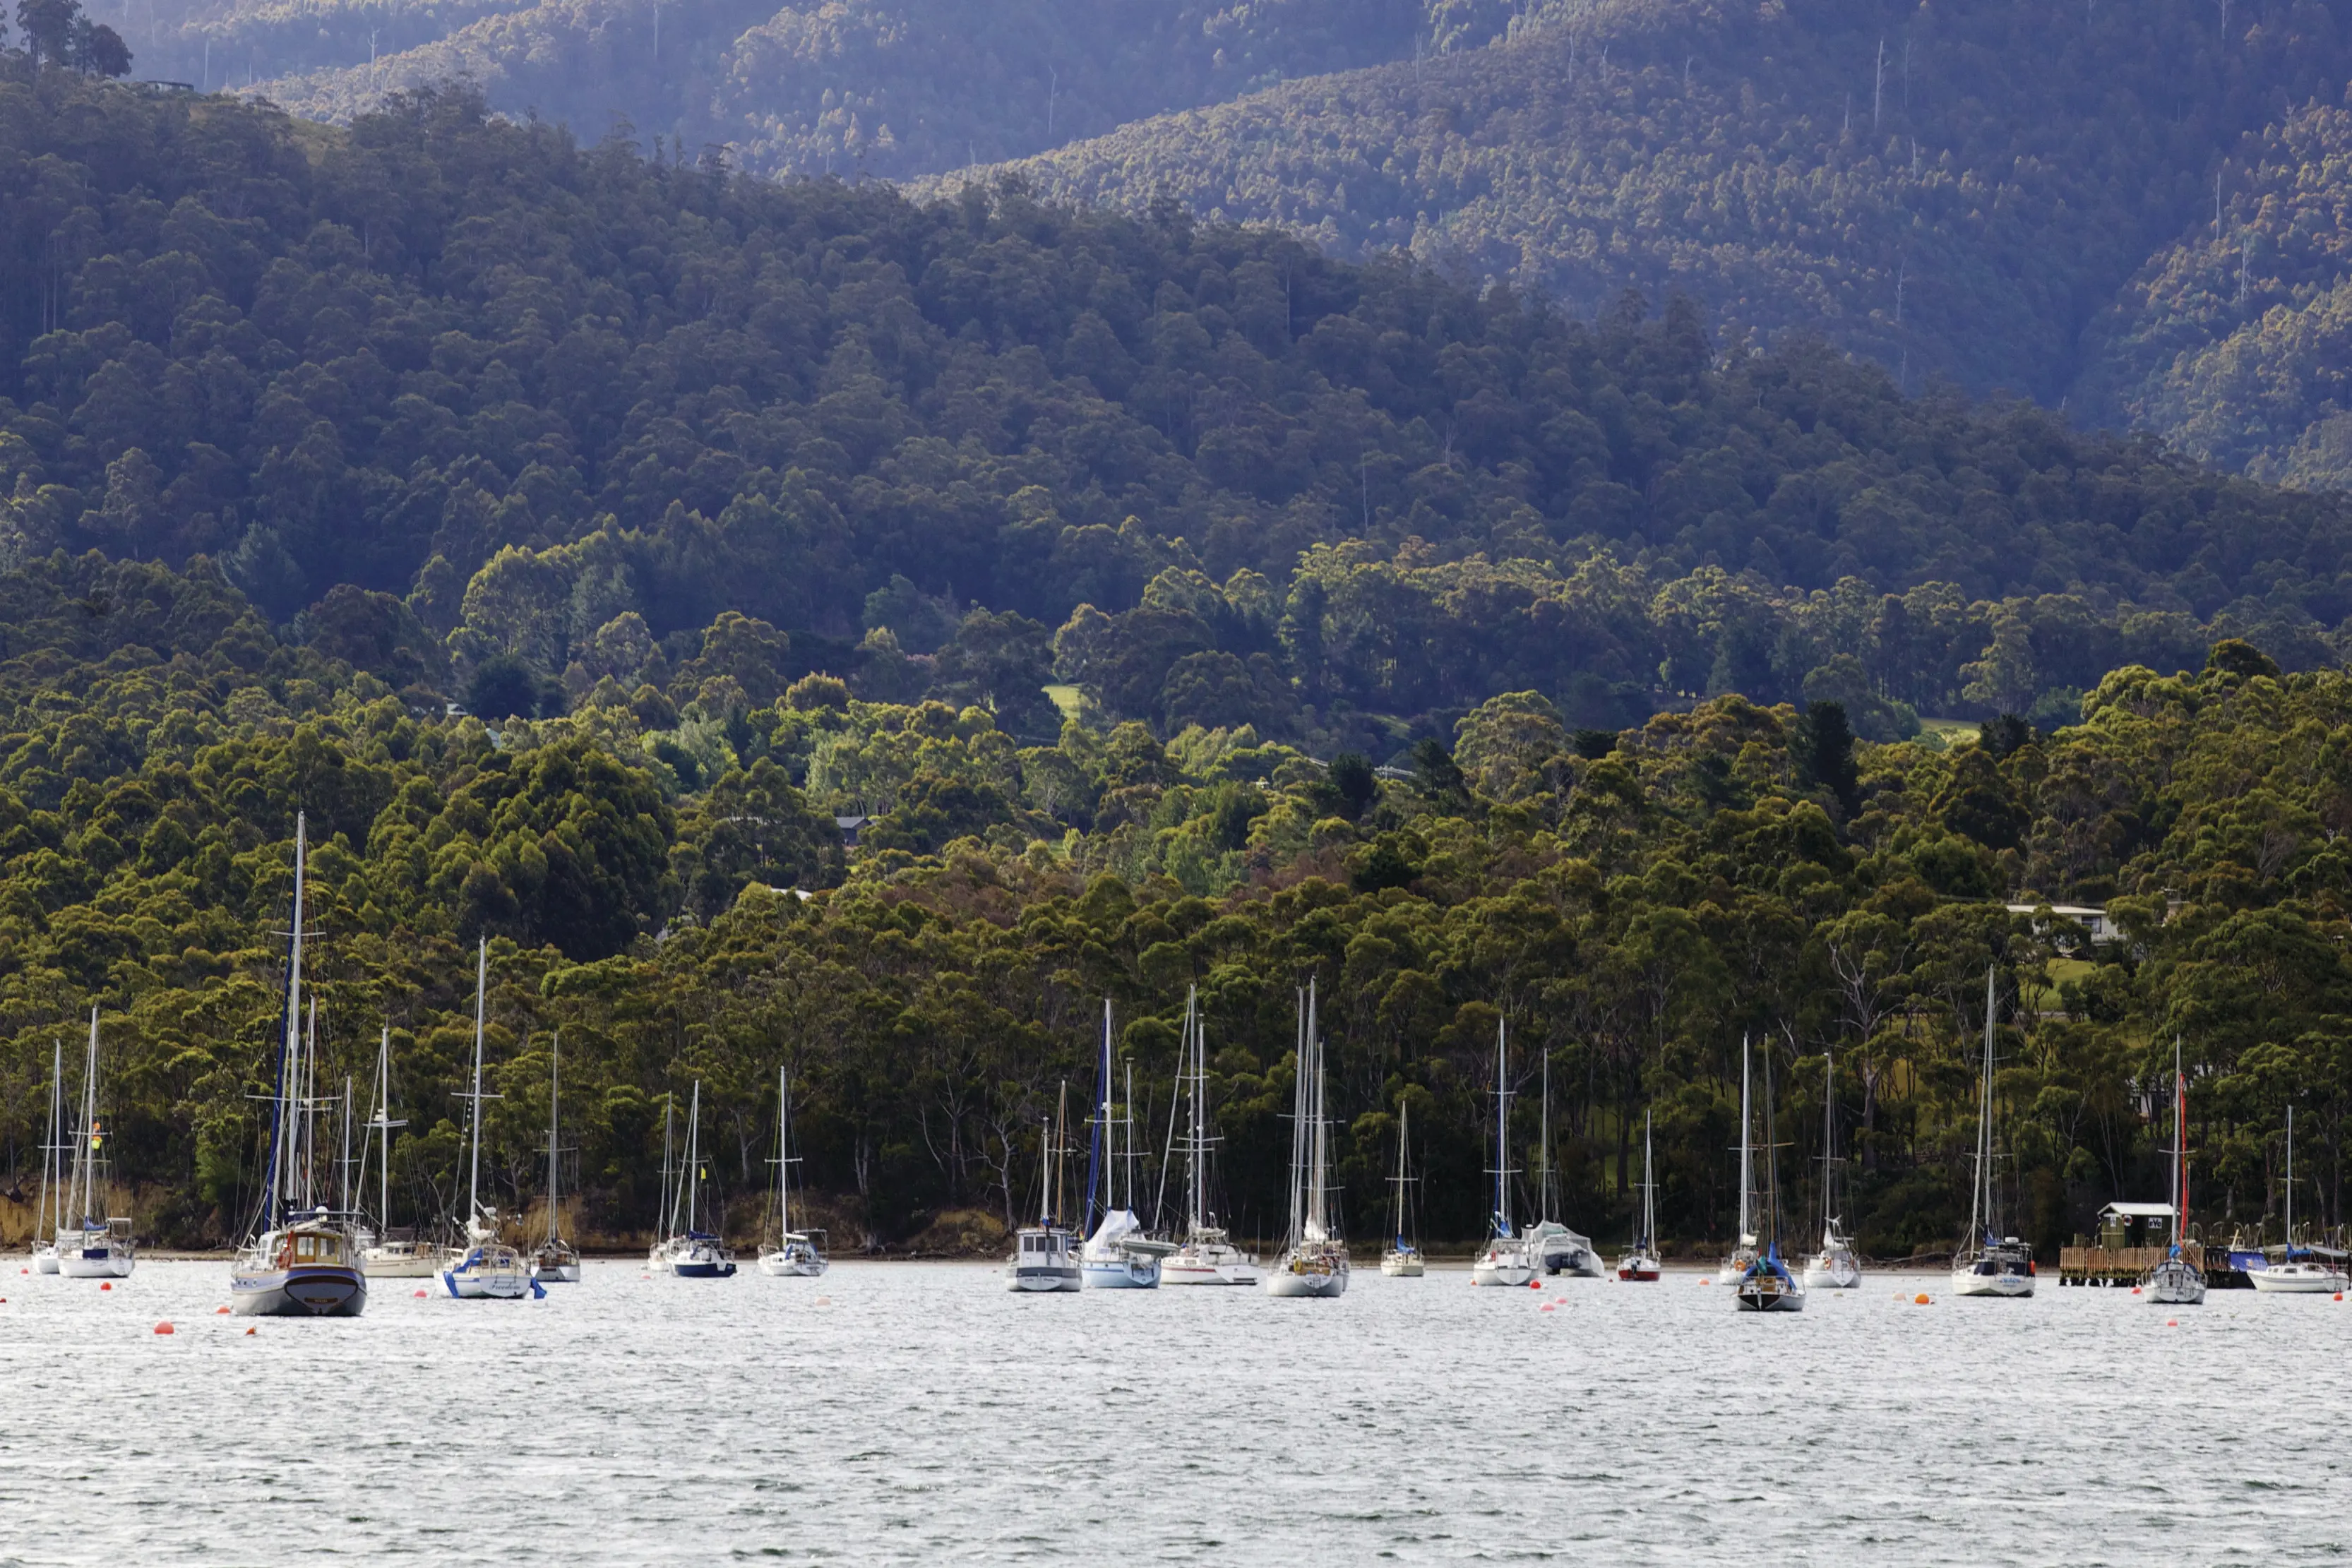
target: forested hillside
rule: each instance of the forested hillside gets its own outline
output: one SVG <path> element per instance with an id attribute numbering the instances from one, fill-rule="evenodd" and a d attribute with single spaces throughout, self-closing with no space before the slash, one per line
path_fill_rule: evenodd
<path id="1" fill-rule="evenodd" d="M 1912 380 L 1944 374 L 1976 391 L 2003 386 L 2057 404 L 2078 375 L 2083 329 L 2148 255 L 2210 204 L 2214 172 L 2237 141 L 2315 96 L 2334 103 L 2352 72 L 2352 37 L 2335 8 L 2301 0 L 2060 6 L 2011 0 L 1949 7 L 1809 0 L 1757 7 L 1687 0 L 1630 0 L 1608 6 L 1536 6 L 1507 44 L 1291 84 L 1213 109 L 1151 120 L 1020 165 L 1045 194 L 1139 210 L 1171 197 L 1214 216 L 1289 225 L 1345 255 L 1391 247 L 1598 310 L 1625 287 L 1692 291 L 1733 331 L 1819 330 Z"/>
<path id="2" fill-rule="evenodd" d="M 2224 171 L 2213 216 L 2153 258 L 2097 329 L 2096 373 L 2085 387 L 2088 408 L 2103 418 L 2152 428 L 2201 461 L 2297 486 L 2341 489 L 2352 482 L 2352 417 L 2347 413 L 2347 316 L 2352 310 L 2352 117 L 2335 96 L 2324 95 L 2245 146 Z"/>
<path id="3" fill-rule="evenodd" d="M 488 1182 L 510 1213 L 537 1192 L 549 1042 L 560 1027 L 581 1230 L 614 1241 L 649 1223 L 665 1105 L 699 1083 L 707 1153 L 747 1239 L 764 1181 L 776 1065 L 792 1067 L 807 1179 L 839 1248 L 981 1244 L 1034 1206 L 1038 1125 L 1067 1080 L 1088 1094 L 1095 1029 L 1109 997 L 1145 1126 L 1163 1124 L 1187 988 L 1201 988 L 1220 1148 L 1215 1203 L 1243 1234 L 1268 1234 L 1279 1214 L 1296 987 L 1315 978 L 1331 1045 L 1336 1145 L 1358 1234 L 1384 1206 L 1396 1111 L 1410 1103 L 1430 1236 L 1468 1240 L 1482 1223 L 1495 1018 L 1509 1019 L 1521 1090 L 1549 1062 L 1570 1218 L 1622 1236 L 1641 1115 L 1656 1113 L 1664 1224 L 1681 1245 L 1719 1246 L 1731 1218 L 1738 1038 L 1771 1053 L 1790 1207 L 1807 1203 L 1825 1050 L 1836 1051 L 1841 1145 L 1856 1158 L 1847 1214 L 1873 1253 L 1948 1246 L 1965 1207 L 1985 968 L 1998 974 L 2006 1220 L 2049 1247 L 2110 1197 L 2161 1186 L 2150 1097 L 2181 1038 L 2191 1067 L 2198 1205 L 2217 1230 L 2273 1212 L 2284 1110 L 2297 1107 L 2305 1217 L 2340 1218 L 2348 972 L 2341 829 L 2352 809 L 2352 680 L 2338 673 L 2283 676 L 2253 649 L 2225 643 L 2200 676 L 2117 671 L 2055 735 L 2000 723 L 1960 749 L 1853 746 L 1834 706 L 1763 708 L 1731 695 L 1614 734 L 1578 735 L 1535 693 L 1492 699 L 1388 778 L 1356 757 L 1319 763 L 1246 732 L 1069 727 L 1049 746 L 1008 737 L 982 708 L 861 703 L 822 676 L 783 688 L 724 621 L 702 639 L 723 677 L 685 672 L 636 706 L 501 727 L 410 706 L 339 657 L 279 640 L 216 573 L 82 556 L 0 573 L 0 1133 L 11 1174 L 0 1225 L 19 1237 L 29 1218 L 52 1042 L 99 1007 L 108 1146 L 142 1234 L 188 1244 L 233 1238 L 252 1198 L 299 810 L 310 832 L 310 948 L 328 1082 L 371 1069 L 379 1027 L 394 1048 L 394 1222 L 435 1221 L 457 1195 L 460 1079 L 471 1054 L 472 937 L 490 936 Z M 2094 947 L 2070 922 L 2001 908 L 2073 896 L 2105 899 L 2125 940 Z M 1532 1168 L 1536 1102 L 1521 1095 L 1510 1164 Z M 828 811 L 878 812 L 846 862 Z M 699 747 L 717 767 L 696 789 L 664 760 Z"/>
<path id="4" fill-rule="evenodd" d="M 2019 405 L 1904 399 L 1883 373 L 1808 342 L 1722 354 L 1691 308 L 1622 302 L 1593 322 L 1397 265 L 1345 266 L 1272 232 L 1057 210 L 1008 189 L 920 207 L 884 186 L 777 185 L 485 118 L 478 99 L 427 92 L 336 132 L 227 100 L 155 98 L 55 74 L 0 89 L 0 154 L 28 174 L 0 192 L 0 545 L 18 562 L 63 548 L 179 563 L 205 554 L 292 636 L 327 641 L 396 685 L 454 694 L 494 716 L 624 702 L 698 658 L 702 628 L 734 611 L 786 678 L 829 671 L 871 697 L 992 702 L 1021 735 L 1051 737 L 1058 721 L 1039 689 L 1058 676 L 1108 719 L 1232 727 L 1384 759 L 1499 691 L 1539 689 L 1580 725 L 1610 729 L 1709 693 L 1843 700 L 1865 735 L 1905 734 L 1911 710 L 2062 717 L 2118 661 L 2190 666 L 2214 635 L 2244 633 L 2293 668 L 2329 663 L 2347 602 L 2345 505 L 2214 476 Z"/>

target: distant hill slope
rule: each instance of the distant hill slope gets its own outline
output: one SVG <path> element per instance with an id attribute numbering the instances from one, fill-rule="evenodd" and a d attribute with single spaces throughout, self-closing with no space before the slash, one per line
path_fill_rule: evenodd
<path id="1" fill-rule="evenodd" d="M 2094 331 L 2095 355 L 2084 386 L 2085 408 L 2099 417 L 2152 429 L 2200 460 L 2300 487 L 2352 486 L 2352 113 L 2335 102 L 2310 103 L 2251 143 L 2225 167 L 2217 222 L 2209 217 L 2155 256 Z"/>
<path id="2" fill-rule="evenodd" d="M 2254 0 L 2222 12 L 2202 0 L 2053 6 L 2030 0 L 1916 9 L 1861 0 L 1773 0 L 1759 8 L 1687 0 L 1622 0 L 1606 6 L 1538 7 L 1508 41 L 1481 50 L 1281 85 L 1240 101 L 1141 122 L 1017 165 L 1045 195 L 1140 209 L 1171 196 L 1214 216 L 1291 225 L 1346 255 L 1391 246 L 1554 294 L 1589 313 L 1625 287 L 1695 292 L 1730 329 L 1813 329 L 1917 382 L 1939 372 L 1978 390 L 2004 385 L 2056 404 L 2076 380 L 2082 330 L 2126 278 L 2210 200 L 2212 172 L 2226 149 L 2317 91 L 2334 99 L 2352 65 L 2352 40 L 2334 9 L 2290 0 Z"/>
<path id="3" fill-rule="evenodd" d="M 754 172 L 901 177 L 1026 154 L 1108 131 L 1139 116 L 1224 99 L 1278 80 L 1413 55 L 1417 40 L 1482 42 L 1507 25 L 1508 10 L 1487 0 L 446 0 L 394 7 L 381 0 L 268 0 L 194 11 L 176 26 L 135 32 L 142 72 L 256 91 L 304 116 L 346 121 L 392 92 L 433 81 L 467 78 L 502 112 L 537 112 L 595 141 L 618 122 L 693 149 L 721 144 Z"/>

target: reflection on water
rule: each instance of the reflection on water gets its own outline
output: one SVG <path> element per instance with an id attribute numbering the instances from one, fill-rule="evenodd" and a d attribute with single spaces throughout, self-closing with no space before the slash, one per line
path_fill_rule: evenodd
<path id="1" fill-rule="evenodd" d="M 2334 1427 L 2352 1304 L 2218 1291 L 2203 1308 L 2158 1309 L 2124 1291 L 2045 1289 L 2030 1302 L 1946 1301 L 1940 1277 L 1880 1277 L 1786 1318 L 1736 1315 L 1726 1291 L 1683 1273 L 1653 1286 L 1570 1280 L 1540 1291 L 1473 1290 L 1460 1270 L 1401 1281 L 1362 1268 L 1341 1301 L 1276 1301 L 1251 1289 L 1013 1297 L 980 1266 L 838 1264 L 824 1280 L 646 1281 L 635 1264 L 598 1263 L 541 1302 L 452 1302 L 383 1281 L 362 1320 L 307 1322 L 225 1318 L 226 1264 L 145 1262 L 117 1288 L 8 1272 L 0 1278 L 0 1563 L 312 1562 L 329 1542 L 357 1557 L 505 1563 L 559 1554 L 569 1562 L 1159 1560 L 1353 1563 L 1390 1550 L 1402 1559 L 1830 1563 L 2339 1562 L 2352 1553 L 2352 1485 Z"/>

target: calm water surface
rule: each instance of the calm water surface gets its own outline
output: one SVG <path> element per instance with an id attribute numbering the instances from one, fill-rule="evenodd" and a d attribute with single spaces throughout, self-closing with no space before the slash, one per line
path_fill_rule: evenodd
<path id="1" fill-rule="evenodd" d="M 116 1289 L 6 1271 L 0 1287 L 0 1563 L 371 1561 L 629 1563 L 769 1559 L 831 1562 L 1567 1560 L 1598 1563 L 2341 1563 L 2352 1555 L 2352 1494 L 2342 1423 L 2352 1303 L 2217 1292 L 2202 1309 L 2159 1309 L 2125 1292 L 2053 1288 L 2028 1302 L 1948 1301 L 1940 1278 L 1875 1276 L 1859 1292 L 1818 1294 L 1801 1317 L 1746 1317 L 1694 1273 L 1649 1286 L 1562 1281 L 1543 1291 L 1473 1290 L 1460 1271 L 1405 1282 L 1363 1270 L 1339 1302 L 1274 1301 L 1254 1289 L 1013 1297 L 981 1266 L 838 1264 L 825 1280 L 647 1281 L 635 1264 L 599 1263 L 540 1302 L 453 1302 L 382 1281 L 364 1319 L 303 1322 L 223 1318 L 227 1264 L 146 1262 Z"/>

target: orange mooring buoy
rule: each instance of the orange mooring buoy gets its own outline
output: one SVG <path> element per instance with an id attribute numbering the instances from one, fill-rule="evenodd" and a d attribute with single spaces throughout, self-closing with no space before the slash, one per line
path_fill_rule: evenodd
<path id="1" fill-rule="evenodd" d="M 1914 1303 L 1917 1305 L 1927 1305 L 1932 1304 L 1932 1299 L 1930 1295 L 1925 1292 L 1920 1292 L 1914 1297 Z"/>
<path id="2" fill-rule="evenodd" d="M 257 1331 L 252 1327 L 248 1327 L 245 1332 L 246 1337 L 253 1337 Z"/>
<path id="3" fill-rule="evenodd" d="M 224 1305 L 215 1308 L 215 1315 L 227 1315 L 231 1309 L 227 1306 Z"/>
<path id="4" fill-rule="evenodd" d="M 108 1291 L 112 1289 L 112 1285 L 110 1281 L 106 1282 L 102 1282 L 100 1288 L 102 1291 Z"/>
<path id="5" fill-rule="evenodd" d="M 153 1333 L 158 1335 L 171 1335 L 176 1332 L 173 1326 L 170 1322 L 166 1321 L 156 1323 Z"/>

